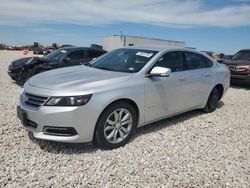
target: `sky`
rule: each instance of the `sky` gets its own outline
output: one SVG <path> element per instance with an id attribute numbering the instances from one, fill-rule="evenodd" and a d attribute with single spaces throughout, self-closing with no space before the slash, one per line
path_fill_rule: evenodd
<path id="1" fill-rule="evenodd" d="M 33 42 L 38 42 L 44 45 L 50 45 L 54 42 L 60 44 L 70 44 L 80 46 L 88 46 L 93 43 L 98 44 L 102 44 L 102 37 L 122 33 L 125 35 L 129 35 L 163 39 L 181 41 L 186 42 L 186 46 L 190 47 L 194 47 L 199 50 L 207 50 L 219 53 L 233 54 L 244 48 L 250 48 L 250 0 L 125 0 L 52 0 L 0 0 L 0 43 L 4 43 L 10 45 L 22 45 L 33 44 Z"/>

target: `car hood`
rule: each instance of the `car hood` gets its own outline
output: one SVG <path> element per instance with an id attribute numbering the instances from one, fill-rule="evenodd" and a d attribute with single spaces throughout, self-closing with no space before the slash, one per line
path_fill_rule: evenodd
<path id="1" fill-rule="evenodd" d="M 65 90 L 70 91 L 83 91 L 84 89 L 91 90 L 97 87 L 101 87 L 114 84 L 119 83 L 119 84 L 125 81 L 131 77 L 131 73 L 125 73 L 117 72 L 102 70 L 81 65 L 82 66 L 75 66 L 64 68 L 57 69 L 45 72 L 32 77 L 28 81 L 31 86 L 37 87 L 45 89 L 61 91 Z"/>
<path id="2" fill-rule="evenodd" d="M 229 65 L 232 65 L 230 64 L 235 65 L 242 65 L 242 64 L 246 65 L 250 65 L 250 61 L 246 60 L 226 60 L 222 63 Z"/>
<path id="3" fill-rule="evenodd" d="M 37 57 L 24 57 L 26 58 L 21 58 L 13 61 L 11 64 L 13 67 L 20 67 L 28 64 L 34 61 L 37 61 Z"/>

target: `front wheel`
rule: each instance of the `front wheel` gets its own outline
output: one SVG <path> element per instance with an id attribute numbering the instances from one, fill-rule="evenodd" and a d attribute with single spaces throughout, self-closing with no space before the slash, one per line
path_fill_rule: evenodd
<path id="1" fill-rule="evenodd" d="M 215 111 L 219 103 L 220 97 L 218 89 L 214 88 L 211 92 L 206 105 L 204 109 L 202 110 L 207 113 L 211 113 L 211 112 Z"/>
<path id="2" fill-rule="evenodd" d="M 129 104 L 125 102 L 118 102 L 109 106 L 101 115 L 98 120 L 96 129 L 95 134 L 95 140 L 99 146 L 106 149 L 110 149 L 117 148 L 126 144 L 129 140 L 133 134 L 136 126 L 137 124 L 137 118 L 135 109 Z"/>

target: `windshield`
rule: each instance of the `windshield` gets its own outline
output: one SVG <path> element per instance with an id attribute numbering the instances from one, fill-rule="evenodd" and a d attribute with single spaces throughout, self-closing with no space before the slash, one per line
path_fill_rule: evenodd
<path id="1" fill-rule="evenodd" d="M 57 61 L 61 59 L 61 57 L 65 55 L 68 51 L 64 49 L 59 49 L 57 50 L 56 50 L 52 52 L 44 57 L 42 58 L 49 61 Z"/>
<path id="2" fill-rule="evenodd" d="M 118 49 L 108 53 L 101 57 L 91 62 L 89 66 L 100 69 L 122 72 L 133 73 L 140 71 L 144 66 L 157 52 L 157 51 L 148 50 L 132 49 Z"/>
<path id="3" fill-rule="evenodd" d="M 232 58 L 232 60 L 250 60 L 250 51 L 239 51 L 239 52 L 235 54 Z"/>

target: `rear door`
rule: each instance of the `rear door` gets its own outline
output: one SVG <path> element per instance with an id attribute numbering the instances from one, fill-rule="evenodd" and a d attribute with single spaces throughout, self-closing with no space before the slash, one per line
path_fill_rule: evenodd
<path id="1" fill-rule="evenodd" d="M 190 108 L 194 107 L 198 107 L 204 104 L 206 101 L 209 95 L 213 85 L 214 79 L 213 62 L 206 57 L 200 54 L 194 52 L 186 51 L 182 51 L 182 56 L 186 65 L 188 70 L 187 72 L 187 76 L 189 80 L 189 84 L 190 100 L 187 101 L 188 104 L 187 104 Z"/>

